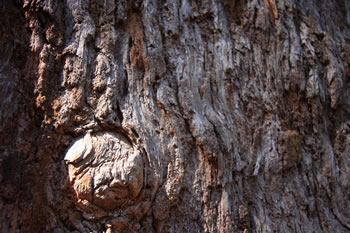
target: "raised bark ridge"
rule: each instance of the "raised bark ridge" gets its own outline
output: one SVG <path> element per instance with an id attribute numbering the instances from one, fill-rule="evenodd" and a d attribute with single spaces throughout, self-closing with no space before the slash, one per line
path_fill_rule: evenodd
<path id="1" fill-rule="evenodd" d="M 350 26 L 349 1 L 241 0 L 183 0 L 145 1 L 83 0 L 47 1 L 42 0 L 8 1 L 0 1 L 0 142 L 0 228 L 2 232 L 264 232 L 350 232 L 349 188 L 350 154 L 350 68 Z"/>

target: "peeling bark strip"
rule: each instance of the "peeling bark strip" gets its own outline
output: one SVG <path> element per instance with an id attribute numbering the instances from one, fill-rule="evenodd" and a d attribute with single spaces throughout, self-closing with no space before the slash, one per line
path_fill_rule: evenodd
<path id="1" fill-rule="evenodd" d="M 0 7 L 0 232 L 52 232 L 56 233 L 75 232 L 159 232 L 242 232 L 246 233 L 295 232 L 350 232 L 350 85 L 350 4 L 349 0 L 337 1 L 315 0 L 304 1 L 246 0 L 161 0 L 73 0 L 57 1 L 35 0 L 2 0 Z"/>
<path id="2" fill-rule="evenodd" d="M 278 13 L 276 5 L 276 1 L 274 0 L 264 0 L 265 5 L 269 8 L 270 13 L 272 21 L 273 21 L 274 25 L 276 25 L 278 18 Z"/>

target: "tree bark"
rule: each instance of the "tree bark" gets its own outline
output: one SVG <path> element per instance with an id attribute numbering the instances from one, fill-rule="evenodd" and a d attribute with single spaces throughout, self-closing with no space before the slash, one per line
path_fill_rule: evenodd
<path id="1" fill-rule="evenodd" d="M 63 1 L 41 0 L 1 0 L 0 5 L 0 204 L 0 232 L 228 232 L 260 233 L 277 232 L 350 232 L 350 11 L 350 1 L 245 0 L 135 0 L 67 0 Z"/>

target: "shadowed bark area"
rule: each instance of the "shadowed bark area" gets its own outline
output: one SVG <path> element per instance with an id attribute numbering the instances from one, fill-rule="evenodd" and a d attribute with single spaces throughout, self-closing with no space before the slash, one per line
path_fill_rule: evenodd
<path id="1" fill-rule="evenodd" d="M 0 232 L 97 232 L 148 232 L 161 233 L 190 232 L 240 232 L 244 233 L 297 232 L 350 232 L 350 82 L 350 1 L 242 0 L 135 0 L 73 0 L 57 1 L 35 0 L 0 0 Z"/>

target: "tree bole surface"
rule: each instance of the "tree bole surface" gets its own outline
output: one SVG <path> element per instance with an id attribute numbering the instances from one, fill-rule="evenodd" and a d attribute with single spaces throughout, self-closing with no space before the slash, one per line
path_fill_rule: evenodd
<path id="1" fill-rule="evenodd" d="M 71 0 L 57 1 L 35 0 L 2 0 L 0 7 L 0 232 L 109 232 L 156 232 L 160 233 L 191 232 L 242 232 L 246 233 L 295 232 L 350 232 L 350 1 L 242 0 L 160 0 Z"/>

